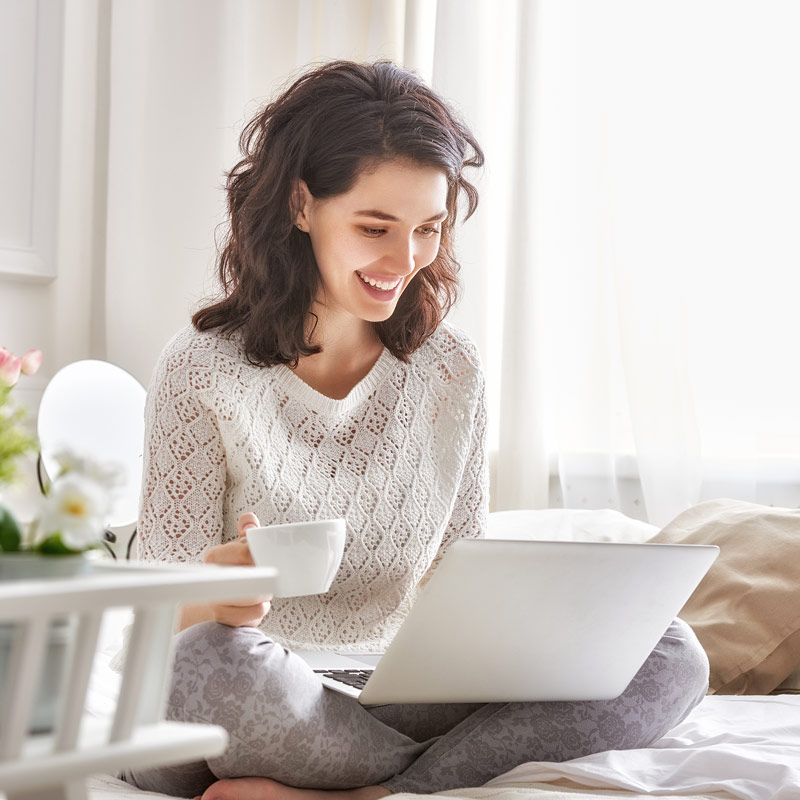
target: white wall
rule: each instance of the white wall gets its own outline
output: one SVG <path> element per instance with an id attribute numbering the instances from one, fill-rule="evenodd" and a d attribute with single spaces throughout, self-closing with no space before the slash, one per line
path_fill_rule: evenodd
<path id="1" fill-rule="evenodd" d="M 55 196 L 57 192 L 57 170 L 53 167 L 59 138 L 51 123 L 57 120 L 53 100 L 57 103 L 59 64 L 57 54 L 41 52 L 40 41 L 44 29 L 54 29 L 56 37 L 60 36 L 58 20 L 52 17 L 46 22 L 40 19 L 38 4 L 17 0 L 9 0 L 0 7 L 0 103 L 4 118 L 0 131 L 0 288 L 3 297 L 0 307 L 0 343 L 17 352 L 23 352 L 41 341 L 49 343 L 53 335 L 48 307 L 49 285 L 54 274 Z"/>
<path id="2" fill-rule="evenodd" d="M 0 277 L 0 343 L 18 354 L 35 347 L 44 351 L 44 363 L 38 375 L 20 380 L 14 395 L 35 408 L 44 383 L 60 367 L 74 359 L 103 356 L 102 339 L 97 336 L 97 313 L 101 299 L 92 279 L 94 262 L 105 258 L 94 220 L 94 187 L 96 175 L 97 29 L 101 6 L 94 0 L 6 0 L 0 7 L 0 98 L 8 123 L 0 127 Z"/>

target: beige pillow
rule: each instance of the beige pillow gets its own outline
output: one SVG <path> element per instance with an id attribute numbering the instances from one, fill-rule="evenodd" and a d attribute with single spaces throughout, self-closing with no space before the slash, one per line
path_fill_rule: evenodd
<path id="1" fill-rule="evenodd" d="M 800 694 L 800 668 L 798 668 L 775 689 L 770 694 Z"/>
<path id="2" fill-rule="evenodd" d="M 713 544 L 720 546 L 720 555 L 682 610 L 679 616 L 691 626 L 708 654 L 711 669 L 710 694 L 768 694 L 800 666 L 800 510 L 775 508 L 732 500 L 716 500 L 700 504 L 681 514 L 650 541 L 668 543 Z"/>

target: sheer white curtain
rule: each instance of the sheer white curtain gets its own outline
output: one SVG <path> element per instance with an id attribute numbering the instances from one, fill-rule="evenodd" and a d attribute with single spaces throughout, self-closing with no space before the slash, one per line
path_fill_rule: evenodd
<path id="1" fill-rule="evenodd" d="M 606 0 L 603 4 L 565 0 L 537 3 L 535 89 L 519 96 L 534 118 L 532 168 L 519 180 L 534 188 L 535 205 L 527 219 L 534 232 L 535 281 L 527 299 L 539 310 L 536 337 L 545 346 L 529 360 L 544 393 L 544 447 L 557 477 L 549 502 L 572 506 L 611 506 L 661 525 L 693 502 L 724 495 L 768 504 L 797 506 L 800 502 L 800 373 L 793 365 L 800 320 L 795 307 L 800 280 L 797 221 L 800 210 L 800 106 L 793 100 L 800 61 L 795 37 L 800 27 L 800 7 L 787 0 L 763 2 Z M 511 259 L 508 277 L 527 271 L 529 265 Z M 500 463 L 515 462 L 513 449 L 503 452 L 501 439 Z"/>
<path id="2" fill-rule="evenodd" d="M 95 253 L 69 285 L 93 286 L 88 349 L 129 369 L 145 383 L 163 343 L 214 288 L 214 228 L 224 220 L 223 173 L 237 161 L 237 134 L 253 110 L 304 65 L 316 59 L 389 57 L 416 69 L 459 108 L 486 149 L 487 165 L 479 181 L 482 205 L 459 235 L 464 293 L 453 317 L 479 344 L 489 382 L 494 507 L 612 507 L 659 524 L 703 497 L 726 495 L 787 506 L 800 503 L 800 387 L 793 358 L 800 318 L 793 308 L 800 282 L 800 251 L 796 231 L 800 200 L 800 124 L 794 79 L 800 72 L 800 8 L 791 0 L 670 0 L 501 0 L 140 0 L 136 3 L 65 0 L 74 54 L 81 44 L 95 54 L 95 85 L 89 104 L 83 80 L 65 81 L 66 102 L 85 106 L 81 124 L 92 118 L 94 190 L 84 189 L 83 205 L 94 213 L 91 231 L 68 230 L 74 252 Z M 94 14 L 96 40 L 80 43 L 76 15 Z M 66 282 L 55 288 L 66 318 L 79 319 Z M 81 176 L 73 167 L 62 207 Z"/>

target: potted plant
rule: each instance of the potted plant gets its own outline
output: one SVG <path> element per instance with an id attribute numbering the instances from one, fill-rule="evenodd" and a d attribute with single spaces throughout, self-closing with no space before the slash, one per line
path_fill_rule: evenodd
<path id="1" fill-rule="evenodd" d="M 0 502 L 0 581 L 68 577 L 88 571 L 87 553 L 102 545 L 106 517 L 119 476 L 116 469 L 105 467 L 73 453 L 65 452 L 57 457 L 59 469 L 48 487 L 42 485 L 42 496 L 39 511 L 31 523 L 22 525 L 11 510 Z M 2 347 L 0 351 L 0 488 L 18 477 L 18 459 L 36 449 L 36 441 L 24 428 L 24 410 L 14 404 L 11 393 L 20 376 L 34 374 L 41 364 L 42 353 L 33 349 L 21 358 Z M 32 731 L 48 730 L 53 724 L 61 668 L 73 627 L 69 620 L 59 619 L 51 624 L 45 673 L 41 676 L 39 692 L 31 726 Z M 0 625 L 0 686 L 7 666 L 15 631 L 13 625 Z"/>
<path id="2" fill-rule="evenodd" d="M 12 579 L 16 577 L 41 577 L 53 574 L 63 575 L 70 570 L 79 569 L 85 553 L 100 546 L 103 540 L 104 526 L 114 492 L 120 481 L 120 473 L 118 467 L 99 464 L 76 453 L 65 451 L 55 456 L 59 468 L 48 487 L 42 484 L 42 497 L 39 513 L 31 523 L 25 526 L 19 523 L 11 509 L 3 505 L 0 497 L 0 579 Z M 3 346 L 0 350 L 0 487 L 17 478 L 17 460 L 36 448 L 36 440 L 24 430 L 24 410 L 12 403 L 11 392 L 21 375 L 33 375 L 43 361 L 41 351 L 32 350 L 22 357 L 17 357 Z M 30 563 L 31 568 L 14 566 Z"/>

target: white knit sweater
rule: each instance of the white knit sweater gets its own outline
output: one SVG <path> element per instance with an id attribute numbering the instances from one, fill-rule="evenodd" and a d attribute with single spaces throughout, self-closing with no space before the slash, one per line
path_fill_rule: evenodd
<path id="1" fill-rule="evenodd" d="M 375 652 L 385 649 L 414 600 L 426 574 L 454 539 L 482 535 L 488 506 L 484 383 L 475 346 L 458 330 L 444 323 L 405 364 L 385 350 L 369 373 L 343 400 L 331 399 L 313 390 L 284 365 L 265 369 L 248 363 L 237 338 L 183 328 L 167 345 L 155 369 L 148 396 L 145 422 L 147 427 L 139 551 L 144 560 L 198 561 L 209 546 L 235 539 L 238 513 L 253 510 L 263 524 L 341 517 L 347 520 L 346 546 L 340 569 L 328 594 L 274 600 L 261 628 L 279 643 L 298 649 L 335 648 L 344 652 Z"/>

